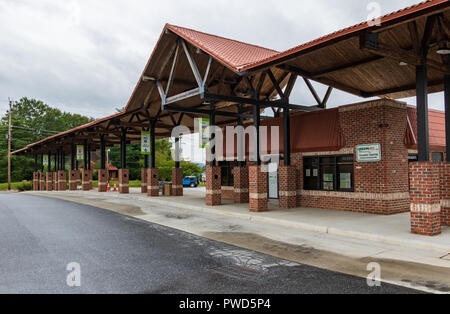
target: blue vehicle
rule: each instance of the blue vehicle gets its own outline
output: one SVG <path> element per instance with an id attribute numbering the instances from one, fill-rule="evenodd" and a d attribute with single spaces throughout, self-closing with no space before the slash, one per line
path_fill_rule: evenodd
<path id="1" fill-rule="evenodd" d="M 198 186 L 199 184 L 198 178 L 194 176 L 188 176 L 183 179 L 183 186 L 187 187 L 191 187 L 193 188 Z"/>

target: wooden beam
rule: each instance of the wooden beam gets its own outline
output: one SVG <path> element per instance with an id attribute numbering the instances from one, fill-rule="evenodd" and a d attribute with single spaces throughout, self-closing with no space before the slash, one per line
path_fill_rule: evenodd
<path id="1" fill-rule="evenodd" d="M 311 93 L 315 99 L 318 105 L 320 106 L 322 102 L 322 101 L 318 95 L 315 89 L 309 80 L 310 79 L 304 78 L 303 79 Z"/>
<path id="2" fill-rule="evenodd" d="M 192 71 L 197 82 L 199 88 L 201 88 L 203 84 L 203 80 L 200 74 L 197 66 L 195 61 L 191 55 L 189 50 L 184 40 L 181 40 L 181 44 L 182 44 L 184 50 Z"/>
<path id="3" fill-rule="evenodd" d="M 309 72 L 304 70 L 297 67 L 286 65 L 281 65 L 277 67 L 284 70 L 315 81 L 323 84 L 329 86 L 339 89 L 364 98 L 371 97 L 365 92 L 335 81 L 323 77 L 319 78 L 315 77 Z"/>
<path id="4" fill-rule="evenodd" d="M 281 99 L 285 97 L 284 93 L 281 88 L 275 77 L 273 73 L 269 68 L 267 71 L 267 73 L 274 87 L 277 91 L 277 92 Z"/>
<path id="5" fill-rule="evenodd" d="M 375 62 L 384 58 L 383 56 L 371 56 L 373 57 L 366 58 L 359 61 L 353 63 L 349 63 L 324 70 L 312 73 L 311 72 L 311 76 L 315 78 L 319 78 L 322 76 L 332 74 L 352 68 L 356 68 L 357 67 Z"/>

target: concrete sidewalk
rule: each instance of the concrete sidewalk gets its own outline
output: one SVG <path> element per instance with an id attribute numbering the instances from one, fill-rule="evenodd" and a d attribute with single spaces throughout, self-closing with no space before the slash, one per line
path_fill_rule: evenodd
<path id="1" fill-rule="evenodd" d="M 277 201 L 270 201 L 269 206 L 269 211 L 261 213 L 252 213 L 248 211 L 248 204 L 235 204 L 231 201 L 223 200 L 223 205 L 215 207 L 206 206 L 204 199 L 204 189 L 185 189 L 185 194 L 182 198 L 178 197 L 171 197 L 149 198 L 139 193 L 139 189 L 132 189 L 131 194 L 127 197 L 157 204 L 216 214 L 258 222 L 262 222 L 292 228 L 308 231 L 323 233 L 358 239 L 411 247 L 448 251 L 450 254 L 450 227 L 442 227 L 442 234 L 434 237 L 430 237 L 412 234 L 410 230 L 410 213 L 405 213 L 388 216 L 383 216 L 349 212 L 307 208 L 283 209 L 279 207 Z M 112 193 L 108 195 L 116 197 L 124 196 Z"/>

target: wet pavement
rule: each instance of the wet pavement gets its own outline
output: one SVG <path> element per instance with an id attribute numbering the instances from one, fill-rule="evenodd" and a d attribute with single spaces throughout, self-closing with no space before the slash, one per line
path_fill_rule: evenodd
<path id="1" fill-rule="evenodd" d="M 418 291 L 383 283 L 381 287 L 369 287 L 365 278 L 356 277 L 297 263 L 215 241 L 99 208 L 51 198 L 15 193 L 0 193 L 0 293 L 235 293 L 250 293 L 254 294 L 277 293 L 417 293 Z M 80 286 L 70 287 L 66 280 L 73 278 L 75 268 L 67 268 L 79 264 Z M 138 210 L 130 206 L 131 213 Z"/>

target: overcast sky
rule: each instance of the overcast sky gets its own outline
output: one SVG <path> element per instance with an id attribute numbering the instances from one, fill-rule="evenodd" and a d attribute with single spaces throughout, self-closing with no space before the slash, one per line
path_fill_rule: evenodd
<path id="1" fill-rule="evenodd" d="M 345 27 L 367 20 L 369 13 L 367 6 L 371 1 L 351 0 L 209 0 L 113 0 L 77 0 L 0 0 L 0 111 L 2 115 L 6 110 L 8 97 L 18 100 L 22 97 L 36 98 L 63 110 L 99 118 L 114 113 L 115 109 L 125 106 L 165 24 L 170 23 L 282 51 Z M 381 7 L 381 13 L 385 14 L 418 2 L 418 0 L 383 0 L 378 2 Z M 293 92 L 292 103 L 311 105 L 316 103 L 303 84 L 298 84 Z M 335 91 L 329 101 L 330 107 L 361 101 L 355 96 Z M 430 107 L 443 110 L 443 94 L 430 95 Z M 325 93 L 325 87 L 317 86 L 320 93 Z M 415 105 L 415 98 L 406 100 Z"/>

